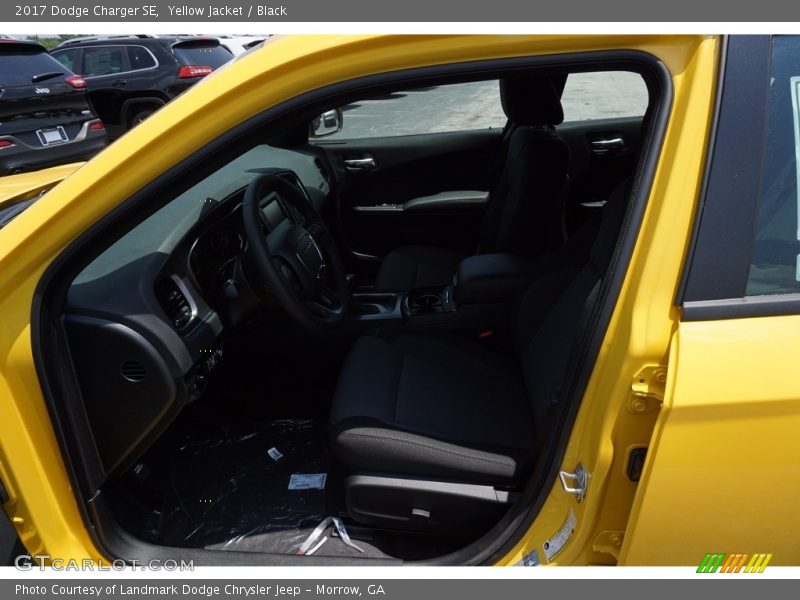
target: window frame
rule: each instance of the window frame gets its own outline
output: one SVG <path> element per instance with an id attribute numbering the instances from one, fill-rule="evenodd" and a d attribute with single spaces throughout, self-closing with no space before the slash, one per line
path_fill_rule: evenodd
<path id="1" fill-rule="evenodd" d="M 564 419 L 549 432 L 546 450 L 516 511 L 505 516 L 496 527 L 499 532 L 487 544 L 476 549 L 474 544 L 438 559 L 440 564 L 494 564 L 509 552 L 536 519 L 557 476 L 580 404 L 625 278 L 626 268 L 633 254 L 661 155 L 666 130 L 672 114 L 674 94 L 672 77 L 666 65 L 657 57 L 642 50 L 616 49 L 490 59 L 417 67 L 365 76 L 320 87 L 270 107 L 234 127 L 140 188 L 130 197 L 79 235 L 49 266 L 36 287 L 31 314 L 31 336 L 35 362 L 47 406 L 57 427 L 58 440 L 83 520 L 96 548 L 115 558 L 136 556 L 192 559 L 202 563 L 219 551 L 161 547 L 132 538 L 110 519 L 104 495 L 94 493 L 92 476 L 83 460 L 93 460 L 77 425 L 69 420 L 71 384 L 64 381 L 65 371 L 58 369 L 67 354 L 58 352 L 65 342 L 54 318 L 61 312 L 69 283 L 88 262 L 118 237 L 168 202 L 170 196 L 195 178 L 196 172 L 220 159 L 218 155 L 283 119 L 299 115 L 310 117 L 337 101 L 401 81 L 454 80 L 488 71 L 508 74 L 566 66 L 590 70 L 599 63 L 629 64 L 649 73 L 655 87 L 651 92 L 652 115 L 643 144 L 644 151 L 637 164 L 632 195 L 610 270 L 607 274 L 569 389 L 564 391 Z M 296 556 L 253 552 L 237 558 L 241 564 L 263 564 L 266 555 L 272 564 L 299 564 Z"/>
<path id="2" fill-rule="evenodd" d="M 78 50 L 79 63 L 82 72 L 84 69 L 84 62 L 87 49 L 108 48 L 121 48 L 124 54 L 126 67 L 121 71 L 114 73 L 90 75 L 80 75 L 87 80 L 91 80 L 103 77 L 118 76 L 128 73 L 141 72 L 157 69 L 160 65 L 159 61 L 153 52 L 145 46 L 140 44 L 94 44 L 73 48 L 64 48 L 58 52 L 63 52 L 67 50 Z M 150 55 L 154 62 L 154 66 L 142 68 L 131 68 L 128 47 L 136 46 L 143 49 Z"/>

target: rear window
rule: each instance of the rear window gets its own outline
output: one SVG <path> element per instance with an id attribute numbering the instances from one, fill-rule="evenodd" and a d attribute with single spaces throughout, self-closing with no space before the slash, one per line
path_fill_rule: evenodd
<path id="1" fill-rule="evenodd" d="M 638 117 L 644 116 L 649 102 L 649 94 L 645 83 L 640 74 L 624 71 L 601 71 L 599 72 L 572 73 L 568 76 L 562 96 L 562 102 L 565 122 L 576 122 L 600 119 Z"/>
<path id="2" fill-rule="evenodd" d="M 79 65 L 75 64 L 78 50 L 74 49 L 64 50 L 51 53 L 51 56 L 66 67 L 72 71 L 79 70 Z"/>
<path id="3" fill-rule="evenodd" d="M 156 62 L 151 53 L 143 47 L 139 46 L 128 47 L 128 54 L 131 70 L 137 70 L 151 68 L 156 66 Z"/>
<path id="4" fill-rule="evenodd" d="M 30 85 L 34 83 L 33 78 L 38 75 L 49 73 L 60 72 L 61 76 L 49 78 L 45 81 L 50 83 L 62 81 L 72 73 L 63 65 L 44 52 L 4 51 L 0 50 L 0 85 L 9 87 L 13 86 Z"/>
<path id="5" fill-rule="evenodd" d="M 172 49 L 179 63 L 184 66 L 209 66 L 215 68 L 220 67 L 233 58 L 231 53 L 223 47 L 218 45 L 194 45 L 190 46 L 180 46 Z"/>

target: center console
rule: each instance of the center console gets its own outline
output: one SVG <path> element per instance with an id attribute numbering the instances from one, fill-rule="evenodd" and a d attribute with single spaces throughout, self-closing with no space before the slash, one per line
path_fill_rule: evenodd
<path id="1" fill-rule="evenodd" d="M 357 292 L 350 297 L 350 320 L 355 327 L 362 329 L 378 326 L 393 325 L 406 325 L 439 328 L 479 335 L 505 326 L 512 306 L 533 278 L 536 271 L 536 263 L 508 254 L 488 254 L 469 257 L 461 262 L 451 284 L 446 286 L 417 288 L 405 293 L 381 292 Z"/>

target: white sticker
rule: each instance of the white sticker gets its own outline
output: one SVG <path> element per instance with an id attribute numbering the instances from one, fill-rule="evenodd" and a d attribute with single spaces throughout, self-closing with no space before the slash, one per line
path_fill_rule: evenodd
<path id="1" fill-rule="evenodd" d="M 267 452 L 270 457 L 271 458 L 275 461 L 277 461 L 283 457 L 282 453 L 275 448 L 276 447 L 271 447 Z"/>
<path id="2" fill-rule="evenodd" d="M 290 479 L 288 490 L 299 490 L 316 489 L 321 490 L 325 488 L 325 486 L 327 475 L 323 473 L 321 474 L 291 474 Z"/>
<path id="3" fill-rule="evenodd" d="M 558 554 L 569 541 L 576 527 L 577 521 L 571 506 L 566 521 L 558 531 L 549 539 L 544 543 L 543 548 L 547 560 L 550 561 Z"/>

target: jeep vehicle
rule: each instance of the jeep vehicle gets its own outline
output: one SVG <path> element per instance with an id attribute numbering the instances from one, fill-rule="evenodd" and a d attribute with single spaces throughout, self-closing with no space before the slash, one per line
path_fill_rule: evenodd
<path id="1" fill-rule="evenodd" d="M 118 36 L 76 38 L 64 41 L 52 52 L 52 56 L 68 68 L 82 75 L 87 84 L 91 100 L 96 110 L 108 127 L 111 135 L 115 137 L 139 123 L 172 99 L 233 58 L 230 50 L 221 46 L 216 38 L 198 37 L 159 37 L 140 35 L 124 37 Z"/>
<path id="2" fill-rule="evenodd" d="M 629 35 L 479 36 L 277 36 L 215 73 L 71 174 L 42 192 L 43 175 L 14 175 L 5 202 L 25 201 L 25 182 L 40 189 L 38 199 L 0 229 L 0 471 L 5 511 L 26 548 L 63 560 L 192 560 L 198 565 L 699 565 L 707 553 L 762 556 L 771 566 L 800 563 L 798 493 L 800 485 L 800 286 L 797 194 L 800 177 L 800 36 Z"/>
<path id="3" fill-rule="evenodd" d="M 89 102 L 84 79 L 53 59 L 39 43 L 6 38 L 0 40 L 0 175 L 23 172 L 44 167 L 86 160 L 106 145 L 107 137 L 103 122 L 95 114 Z"/>

